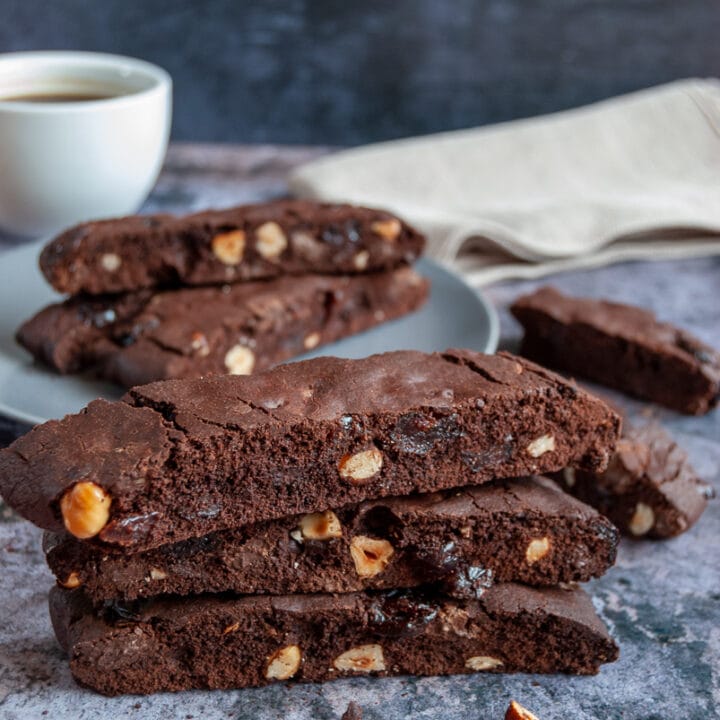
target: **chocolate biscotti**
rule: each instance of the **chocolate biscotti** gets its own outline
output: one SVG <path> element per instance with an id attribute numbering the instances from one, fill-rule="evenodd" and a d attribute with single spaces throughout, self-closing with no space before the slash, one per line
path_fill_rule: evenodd
<path id="1" fill-rule="evenodd" d="M 138 216 L 82 224 L 68 230 L 49 243 L 42 252 L 40 266 L 49 283 L 59 292 L 97 294 L 124 292 L 147 288 L 230 283 L 290 274 L 347 274 L 389 270 L 416 260 L 423 250 L 424 238 L 419 232 L 389 213 L 377 209 L 303 201 L 286 200 L 204 212 L 182 217 L 166 215 Z"/>
<path id="2" fill-rule="evenodd" d="M 78 590 L 52 589 L 50 600 L 51 615 L 57 638 L 69 654 L 71 672 L 79 683 L 107 695 L 177 691 L 192 688 L 236 688 L 262 685 L 279 681 L 321 681 L 356 675 L 442 675 L 479 672 L 516 672 L 596 674 L 601 664 L 617 659 L 617 648 L 595 613 L 590 599 L 580 590 L 545 589 L 541 591 L 519 585 L 497 585 L 479 599 L 462 601 L 410 593 L 225 597 L 211 595 L 180 599 L 156 599 L 128 605 L 114 604 L 98 615 Z"/>
<path id="3" fill-rule="evenodd" d="M 45 535 L 46 560 L 62 586 L 81 587 L 95 604 L 114 599 L 131 600 L 163 594 L 183 595 L 231 591 L 242 594 L 336 593 L 375 589 L 396 589 L 432 584 L 452 597 L 481 595 L 492 582 L 516 582 L 544 586 L 583 581 L 603 575 L 614 562 L 619 533 L 605 517 L 565 493 L 548 478 L 529 477 L 425 495 L 388 498 L 325 512 L 294 516 L 228 530 L 139 553 L 129 554 L 96 547 L 69 536 Z"/>
<path id="4" fill-rule="evenodd" d="M 55 532 L 64 528 L 77 537 L 133 548 L 137 551 L 232 527 L 300 513 L 318 512 L 369 499 L 478 484 L 497 478 L 551 472 L 571 465 L 598 472 L 605 468 L 619 433 L 620 419 L 604 403 L 538 366 L 505 353 L 491 356 L 467 350 L 449 350 L 443 353 L 400 351 L 351 360 L 328 357 L 288 364 L 250 376 L 216 376 L 187 380 L 172 380 L 135 388 L 121 402 L 93 401 L 83 412 L 38 426 L 0 453 L 0 490 L 8 504 L 37 525 Z"/>
<path id="5" fill-rule="evenodd" d="M 406 266 L 397 270 L 360 276 L 336 276 L 308 275 L 214 287 L 200 287 L 158 292 L 148 290 L 117 296 L 77 296 L 44 309 L 18 329 L 17 340 L 37 359 L 63 374 L 92 369 L 100 376 L 126 387 L 174 377 L 193 377 L 213 373 L 247 374 L 270 366 L 318 346 L 364 330 L 417 309 L 427 297 L 429 283 Z"/>
<path id="6" fill-rule="evenodd" d="M 687 454 L 666 431 L 655 423 L 639 428 L 626 428 L 607 470 L 599 474 L 567 468 L 558 477 L 568 492 L 595 507 L 626 534 L 632 537 L 645 537 L 661 539 L 677 536 L 694 525 L 714 495 L 712 486 L 700 479 L 690 463 Z"/>
<path id="7" fill-rule="evenodd" d="M 525 329 L 521 354 L 547 366 L 584 377 L 643 399 L 653 401 L 684 413 L 703 414 L 716 406 L 720 400 L 720 353 L 683 330 L 666 323 L 659 322 L 652 313 L 636 307 L 603 301 L 566 297 L 552 287 L 544 287 L 517 300 L 510 309 Z"/>

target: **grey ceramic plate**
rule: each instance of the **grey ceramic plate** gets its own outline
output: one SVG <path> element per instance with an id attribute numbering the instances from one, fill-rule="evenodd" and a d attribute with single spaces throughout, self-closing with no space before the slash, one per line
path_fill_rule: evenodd
<path id="1" fill-rule="evenodd" d="M 77 411 L 97 397 L 116 399 L 123 394 L 116 386 L 84 376 L 60 376 L 32 363 L 29 357 L 14 341 L 15 330 L 27 318 L 58 297 L 46 284 L 37 266 L 37 258 L 43 243 L 32 243 L 0 255 L 0 413 L 30 423 L 36 423 Z M 418 264 L 418 270 L 432 281 L 431 299 L 419 312 L 333 344 L 324 346 L 303 358 L 329 354 L 355 358 L 394 349 L 442 350 L 448 347 L 465 347 L 487 352 L 495 352 L 498 338 L 498 321 L 494 309 L 480 294 L 465 283 L 460 277 L 426 258 Z"/>

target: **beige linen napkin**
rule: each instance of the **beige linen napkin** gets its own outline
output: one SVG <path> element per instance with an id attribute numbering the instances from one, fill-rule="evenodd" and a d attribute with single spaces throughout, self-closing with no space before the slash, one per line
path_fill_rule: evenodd
<path id="1" fill-rule="evenodd" d="M 533 277 L 559 270 L 603 264 L 626 259 L 685 257 L 720 253 L 720 80 L 683 80 L 566 112 L 491 126 L 384 143 L 339 152 L 301 166 L 290 177 L 291 191 L 299 196 L 387 207 L 420 226 L 430 236 L 429 254 L 446 263 L 455 263 L 478 285 L 509 277 Z"/>

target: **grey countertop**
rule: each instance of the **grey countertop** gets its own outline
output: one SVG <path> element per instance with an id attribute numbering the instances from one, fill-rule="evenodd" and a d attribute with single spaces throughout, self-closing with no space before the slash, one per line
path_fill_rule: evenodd
<path id="1" fill-rule="evenodd" d="M 365 720 L 398 720 L 402 718 L 437 720 L 500 720 L 511 697 L 523 703 L 543 720 L 669 720 L 705 720 L 720 716 L 720 500 L 713 501 L 695 528 L 680 538 L 666 542 L 622 541 L 616 568 L 588 587 L 597 609 L 621 647 L 621 658 L 594 677 L 477 675 L 442 678 L 351 679 L 320 685 L 276 685 L 256 690 L 187 693 L 107 699 L 75 686 L 46 616 L 46 593 L 53 581 L 40 553 L 40 531 L 0 508 L 0 718 L 179 718 L 234 718 L 238 720 L 336 720 L 353 699 L 363 707 Z M 715 346 L 720 346 L 720 258 L 665 262 L 636 262 L 554 276 L 547 280 L 571 293 L 628 301 L 654 310 L 664 319 L 684 326 Z M 314 148 L 234 147 L 186 145 L 174 147 L 147 209 L 180 210 L 222 205 L 283 195 L 286 169 L 323 151 Z M 659 421 L 669 429 L 689 453 L 699 473 L 720 490 L 720 411 L 698 418 L 682 416 L 605 392 L 634 422 Z M 520 333 L 506 309 L 515 296 L 541 283 L 524 281 L 497 284 L 485 290 L 500 312 L 502 332 L 501 347 L 514 349 Z M 0 419 L 0 443 L 5 444 L 24 429 L 10 421 Z M 14 243 L 11 238 L 3 238 L 0 247 Z"/>

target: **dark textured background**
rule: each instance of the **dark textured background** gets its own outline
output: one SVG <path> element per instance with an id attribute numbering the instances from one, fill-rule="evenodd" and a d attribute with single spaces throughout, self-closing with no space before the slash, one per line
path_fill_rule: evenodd
<path id="1" fill-rule="evenodd" d="M 568 107 L 685 76 L 720 74 L 720 2 L 714 0 L 348 0 L 342 2 L 323 0 L 169 2 L 165 0 L 0 0 L 0 51 L 51 48 L 71 48 L 125 53 L 152 60 L 166 67 L 176 80 L 175 138 L 198 140 L 349 144 L 509 119 Z"/>
<path id="2" fill-rule="evenodd" d="M 176 81 L 174 138 L 185 140 L 350 144 L 499 121 L 565 108 L 685 76 L 720 74 L 720 1 L 714 0 L 347 0 L 343 2 L 324 0 L 170 2 L 163 0 L 0 0 L 0 51 L 52 48 L 71 48 L 125 53 L 158 62 L 169 70 Z"/>

